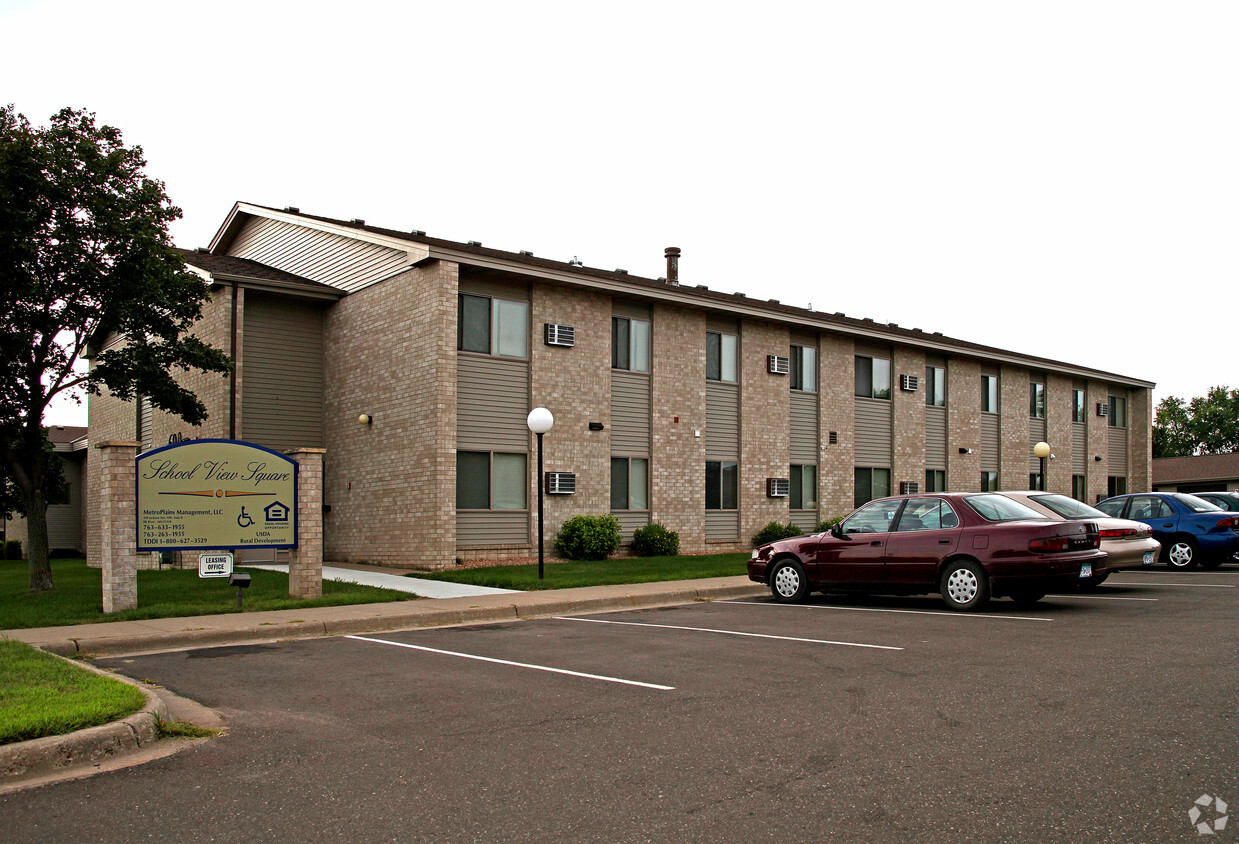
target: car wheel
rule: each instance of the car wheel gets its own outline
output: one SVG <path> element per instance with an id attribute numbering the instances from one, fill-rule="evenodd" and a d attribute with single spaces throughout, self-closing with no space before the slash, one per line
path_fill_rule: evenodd
<path id="1" fill-rule="evenodd" d="M 797 560 L 785 559 L 776 562 L 770 574 L 769 583 L 773 595 L 776 600 L 783 603 L 803 603 L 807 598 L 810 591 L 809 585 L 803 568 Z"/>
<path id="2" fill-rule="evenodd" d="M 966 560 L 960 560 L 948 565 L 942 576 L 940 584 L 940 592 L 942 599 L 948 608 L 956 610 L 967 611 L 981 608 L 988 602 L 990 595 L 989 579 L 983 568 L 977 563 Z"/>
<path id="3" fill-rule="evenodd" d="M 1167 549 L 1166 556 L 1168 567 L 1173 570 L 1188 570 L 1196 567 L 1199 562 L 1199 551 L 1194 540 L 1185 537 L 1173 540 Z"/>
<path id="4" fill-rule="evenodd" d="M 1045 597 L 1045 593 L 1034 591 L 1022 591 L 1014 591 L 1010 596 L 1015 604 L 1020 607 L 1030 607 Z"/>

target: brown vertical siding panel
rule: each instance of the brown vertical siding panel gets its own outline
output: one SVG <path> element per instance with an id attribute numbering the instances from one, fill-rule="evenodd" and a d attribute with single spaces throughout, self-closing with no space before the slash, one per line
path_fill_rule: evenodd
<path id="1" fill-rule="evenodd" d="M 817 464 L 820 450 L 819 437 L 819 425 L 818 394 L 813 392 L 790 391 L 790 462 L 798 464 Z"/>
<path id="2" fill-rule="evenodd" d="M 890 467 L 893 459 L 892 424 L 892 404 L 890 400 L 869 399 L 858 396 L 855 401 L 855 465 L 862 466 Z"/>
<path id="3" fill-rule="evenodd" d="M 739 456 L 740 419 L 739 414 L 739 390 L 737 385 L 714 382 L 707 382 L 706 389 L 707 420 L 704 435 L 707 460 L 737 460 Z"/>
<path id="4" fill-rule="evenodd" d="M 650 452 L 650 395 L 651 383 L 649 374 L 612 370 L 611 387 L 611 453 L 616 456 L 648 456 Z"/>
<path id="5" fill-rule="evenodd" d="M 246 329 L 243 336 L 243 390 L 241 396 L 243 427 L 239 434 L 242 439 L 282 452 L 295 448 L 320 448 L 324 446 L 323 413 L 323 333 L 321 308 L 317 305 L 269 297 L 250 291 L 246 298 Z"/>

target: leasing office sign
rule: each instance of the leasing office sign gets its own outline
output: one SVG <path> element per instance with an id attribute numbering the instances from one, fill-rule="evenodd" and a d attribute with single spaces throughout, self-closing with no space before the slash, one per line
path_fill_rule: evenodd
<path id="1" fill-rule="evenodd" d="M 242 441 L 209 439 L 182 442 L 143 453 L 136 458 L 137 551 L 176 549 L 231 549 L 249 547 L 295 548 L 297 539 L 297 463 L 285 455 Z"/>

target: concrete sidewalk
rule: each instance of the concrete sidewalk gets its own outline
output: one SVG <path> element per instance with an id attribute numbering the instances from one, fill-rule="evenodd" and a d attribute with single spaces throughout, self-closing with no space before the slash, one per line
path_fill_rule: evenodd
<path id="1" fill-rule="evenodd" d="M 513 594 L 516 590 L 471 585 L 413 577 L 389 569 L 385 571 L 367 566 L 341 566 L 323 565 L 322 579 L 383 588 L 410 593 L 420 597 L 438 599 L 495 594 Z M 259 564 L 247 564 L 238 567 L 272 570 L 288 573 L 288 564 L 263 563 Z"/>
<path id="2" fill-rule="evenodd" d="M 566 614 L 601 612 L 762 595 L 768 590 L 744 576 L 721 578 L 524 592 L 507 592 L 415 601 L 117 622 L 0 631 L 0 636 L 25 642 L 63 656 L 117 656 L 215 646 L 466 624 L 499 622 Z"/>

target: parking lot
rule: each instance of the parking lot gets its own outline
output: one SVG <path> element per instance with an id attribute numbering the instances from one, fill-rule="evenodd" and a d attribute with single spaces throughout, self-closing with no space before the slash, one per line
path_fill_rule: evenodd
<path id="1" fill-rule="evenodd" d="M 80 834 L 88 818 L 105 840 L 167 839 L 304 841 L 325 839 L 473 841 L 494 840 L 701 841 L 761 840 L 1188 841 L 1200 838 L 1187 813 L 1202 794 L 1239 802 L 1239 739 L 1236 735 L 1239 571 L 1230 566 L 1215 572 L 1141 571 L 1117 575 L 1093 593 L 1050 596 L 1031 609 L 996 600 L 981 614 L 949 613 L 934 596 L 900 598 L 816 596 L 806 605 L 778 605 L 768 598 L 619 613 L 212 649 L 100 661 L 101 665 L 159 684 L 220 710 L 231 725 L 229 735 L 151 764 L 0 798 L 0 813 L 17 841 L 59 841 Z"/>

